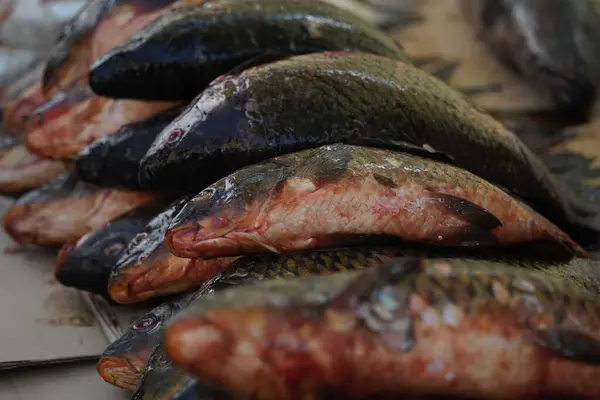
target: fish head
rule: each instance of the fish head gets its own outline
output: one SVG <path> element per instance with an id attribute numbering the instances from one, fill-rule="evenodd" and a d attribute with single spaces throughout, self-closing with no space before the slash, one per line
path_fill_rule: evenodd
<path id="1" fill-rule="evenodd" d="M 129 329 L 121 337 L 106 348 L 97 364 L 97 369 L 100 375 L 109 383 L 122 387 L 126 387 L 135 390 L 138 380 L 153 352 L 160 342 L 160 329 L 165 321 L 172 315 L 173 309 L 171 303 L 165 303 L 133 321 Z"/>
<path id="2" fill-rule="evenodd" d="M 108 277 L 112 268 L 123 254 L 132 238 L 145 227 L 143 221 L 133 218 L 125 218 L 109 223 L 104 227 L 85 235 L 75 243 L 68 243 L 64 245 L 59 254 L 55 272 L 58 281 L 67 286 L 73 286 L 93 292 L 106 293 Z"/>
<path id="3" fill-rule="evenodd" d="M 65 154 L 65 148 L 69 147 L 68 143 L 73 143 L 83 129 L 83 123 L 97 113 L 102 103 L 113 103 L 112 99 L 102 102 L 87 89 L 83 89 L 65 93 L 60 93 L 38 108 L 28 119 L 24 131 L 25 144 L 29 150 L 45 158 L 62 158 Z M 67 153 L 73 150 L 68 149 Z M 97 107 L 93 107 L 96 103 Z"/>
<path id="4" fill-rule="evenodd" d="M 2 121 L 7 130 L 13 134 L 21 134 L 25 126 L 28 117 L 39 107 L 44 103 L 44 99 L 41 89 L 41 82 L 36 82 L 35 84 L 26 90 L 19 96 L 9 101 L 4 107 L 2 115 Z"/>
<path id="5" fill-rule="evenodd" d="M 229 239 L 228 235 L 243 234 L 251 234 L 265 204 L 273 200 L 281 194 L 280 188 L 286 181 L 288 171 L 286 167 L 270 161 L 240 170 L 208 187 L 193 198 L 186 204 L 173 220 L 166 237 L 166 242 L 171 252 L 178 256 L 190 258 L 207 258 L 239 254 L 225 254 L 218 251 L 213 254 L 212 248 L 228 248 L 237 246 L 237 241 Z"/>

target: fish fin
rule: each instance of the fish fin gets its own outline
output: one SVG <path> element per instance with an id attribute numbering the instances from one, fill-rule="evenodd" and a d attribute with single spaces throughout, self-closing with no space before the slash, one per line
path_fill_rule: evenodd
<path id="1" fill-rule="evenodd" d="M 561 356 L 589 364 L 600 365 L 600 340 L 580 331 L 558 327 L 542 330 L 534 330 L 534 341 L 541 347 Z"/>
<path id="2" fill-rule="evenodd" d="M 494 229 L 503 225 L 501 221 L 489 211 L 465 199 L 448 194 L 431 192 L 429 198 L 432 200 L 436 201 L 449 210 L 458 215 L 467 222 L 474 228 L 473 232 L 478 231 L 488 231 Z"/>
<path id="3" fill-rule="evenodd" d="M 245 70 L 258 66 L 282 60 L 291 57 L 291 54 L 289 54 L 278 52 L 267 52 L 260 55 L 251 58 L 239 64 L 222 75 L 227 76 L 233 76 L 238 75 Z"/>
<path id="4" fill-rule="evenodd" d="M 436 150 L 427 145 L 419 146 L 406 142 L 380 138 L 360 138 L 360 145 L 385 149 L 407 153 L 448 163 L 453 163 L 454 161 L 453 157 L 445 153 Z"/>
<path id="5" fill-rule="evenodd" d="M 415 257 L 401 257 L 389 263 L 367 269 L 362 272 L 328 302 L 328 307 L 342 309 L 353 308 L 359 302 L 368 298 L 374 290 L 381 287 L 382 282 L 390 284 L 400 282 L 413 274 L 421 271 L 423 263 L 421 258 Z"/>

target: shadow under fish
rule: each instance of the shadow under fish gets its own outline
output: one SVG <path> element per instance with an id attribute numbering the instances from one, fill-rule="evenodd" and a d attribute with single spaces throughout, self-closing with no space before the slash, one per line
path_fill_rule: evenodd
<path id="1" fill-rule="evenodd" d="M 125 43 L 115 48 L 94 62 L 90 70 L 89 83 L 95 93 L 109 97 L 154 100 L 188 100 L 199 94 L 213 79 L 247 61 L 267 53 L 302 54 L 323 51 L 353 51 L 371 53 L 409 62 L 401 47 L 379 29 L 350 12 L 320 1 L 310 0 L 298 1 L 276 0 L 223 0 L 186 7 L 175 8 L 167 11 L 146 26 Z"/>
<path id="2" fill-rule="evenodd" d="M 137 192 L 112 189 L 105 189 L 82 182 L 75 176 L 68 174 L 62 174 L 49 183 L 20 197 L 15 204 L 10 207 L 3 216 L 4 229 L 11 238 L 19 244 L 60 245 L 77 240 L 87 233 L 103 226 L 115 218 L 157 198 L 156 194 L 144 192 Z"/>
<path id="3" fill-rule="evenodd" d="M 55 274 L 58 281 L 63 285 L 103 295 L 108 297 L 108 279 L 112 269 L 127 247 L 129 243 L 138 233 L 142 231 L 150 219 L 163 210 L 166 204 L 160 199 L 143 205 L 116 218 L 100 228 L 86 234 L 75 242 L 66 243 L 61 249 L 57 258 Z"/>

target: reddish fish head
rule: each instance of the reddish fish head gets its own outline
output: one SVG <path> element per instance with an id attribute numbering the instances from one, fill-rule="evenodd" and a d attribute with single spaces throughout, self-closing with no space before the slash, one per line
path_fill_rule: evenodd
<path id="1" fill-rule="evenodd" d="M 46 98 L 50 98 L 62 91 L 67 91 L 87 84 L 87 77 L 90 66 L 96 58 L 100 57 L 114 47 L 121 44 L 157 16 L 160 11 L 171 4 L 175 0 L 155 0 L 151 1 L 129 0 L 117 1 L 110 10 L 107 6 L 108 2 L 100 1 L 91 1 L 66 28 L 58 45 L 48 62 L 44 75 L 43 92 Z"/>
<path id="2" fill-rule="evenodd" d="M 83 148 L 97 139 L 115 132 L 124 125 L 133 122 L 152 116 L 171 107 L 177 103 L 116 100 L 95 96 L 87 89 L 61 94 L 37 110 L 27 123 L 25 137 L 26 146 L 33 152 L 43 157 L 57 159 L 74 159 Z"/>
<path id="3" fill-rule="evenodd" d="M 5 126 L 10 133 L 18 135 L 22 133 L 25 127 L 27 118 L 31 114 L 44 103 L 44 99 L 41 88 L 41 82 L 36 82 L 35 84 L 24 91 L 21 95 L 7 103 L 4 107 L 2 118 L 3 125 Z"/>
<path id="4" fill-rule="evenodd" d="M 150 354 L 144 355 L 142 358 L 140 354 L 128 354 L 120 356 L 105 356 L 101 357 L 97 364 L 97 370 L 99 375 L 107 382 L 112 385 L 133 391 L 136 390 L 140 375 L 143 371 Z"/>
<path id="5" fill-rule="evenodd" d="M 208 187 L 187 203 L 171 223 L 166 239 L 170 251 L 177 256 L 188 258 L 206 258 L 240 256 L 247 252 L 270 251 L 269 247 L 261 243 L 260 230 L 258 226 L 263 208 L 273 201 L 278 201 L 289 194 L 283 189 L 287 186 L 286 179 L 289 175 L 288 166 L 282 166 L 273 160 L 240 170 Z"/>

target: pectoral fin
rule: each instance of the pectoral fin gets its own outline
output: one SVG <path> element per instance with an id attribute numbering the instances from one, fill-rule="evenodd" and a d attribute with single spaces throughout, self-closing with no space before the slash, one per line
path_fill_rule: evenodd
<path id="1" fill-rule="evenodd" d="M 489 211 L 465 199 L 450 195 L 441 193 L 431 193 L 431 199 L 437 202 L 455 214 L 478 230 L 487 231 L 492 230 L 498 227 L 502 226 L 502 222 Z"/>
<path id="2" fill-rule="evenodd" d="M 600 364 L 600 341 L 597 339 L 583 332 L 558 327 L 560 328 L 553 328 L 540 331 L 535 331 L 534 336 L 534 341 L 541 347 L 563 357 L 590 364 Z"/>

